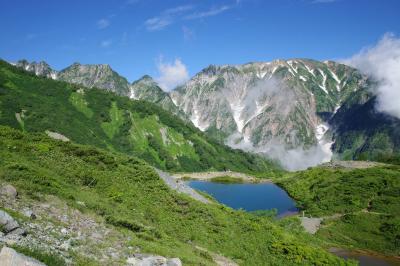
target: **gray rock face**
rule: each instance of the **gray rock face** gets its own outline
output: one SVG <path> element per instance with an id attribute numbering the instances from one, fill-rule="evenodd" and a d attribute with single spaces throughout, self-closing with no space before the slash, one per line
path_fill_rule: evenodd
<path id="1" fill-rule="evenodd" d="M 15 251 L 14 249 L 7 247 L 4 246 L 1 251 L 0 254 L 0 266 L 46 266 L 46 265 L 32 258 L 26 256 Z"/>
<path id="2" fill-rule="evenodd" d="M 167 266 L 181 266 L 182 264 L 181 260 L 178 258 L 171 258 L 173 259 L 168 259 L 167 262 Z"/>
<path id="3" fill-rule="evenodd" d="M 13 219 L 7 212 L 0 210 L 0 225 L 4 233 L 8 233 L 18 228 L 19 228 L 19 226 L 18 222 Z"/>
<path id="4" fill-rule="evenodd" d="M 329 161 L 331 155 L 330 146 L 323 146 L 332 140 L 325 134 L 329 128 L 327 123 L 329 119 L 341 106 L 344 101 L 355 91 L 363 89 L 366 85 L 366 78 L 353 68 L 333 62 L 323 62 L 301 59 L 294 59 L 260 63 L 252 63 L 234 66 L 210 66 L 196 75 L 184 85 L 171 92 L 171 97 L 175 104 L 189 116 L 194 125 L 203 131 L 207 131 L 222 139 L 229 145 L 235 148 L 272 154 L 281 152 L 280 149 L 285 150 L 318 146 L 322 149 L 327 148 L 327 156 Z"/>
<path id="5" fill-rule="evenodd" d="M 248 142 L 259 147 L 268 143 L 275 138 L 290 146 L 295 146 L 317 143 L 316 127 L 325 120 L 320 113 L 334 113 L 344 100 L 353 90 L 360 89 L 359 83 L 363 77 L 356 70 L 346 66 L 332 62 L 321 62 L 299 59 L 286 61 L 280 60 L 263 63 L 252 63 L 235 66 L 210 66 L 198 74 L 183 86 L 172 92 L 171 96 L 174 101 L 191 119 L 195 126 L 202 130 L 217 129 L 229 136 L 236 135 L 236 139 Z"/>
<path id="6" fill-rule="evenodd" d="M 16 188 L 11 185 L 6 185 L 0 188 L 0 197 L 5 197 L 9 199 L 14 199 L 16 198 L 18 194 Z"/>
<path id="7" fill-rule="evenodd" d="M 131 257 L 126 260 L 128 261 L 126 261 L 128 265 L 137 266 L 181 266 L 182 264 L 179 258 L 176 258 L 168 259 L 164 257 L 155 255 L 145 254 L 135 254 L 135 257 Z"/>
<path id="8" fill-rule="evenodd" d="M 160 106 L 164 109 L 171 112 L 176 115 L 177 115 L 186 120 L 187 120 L 187 116 L 181 111 L 177 107 L 173 102 L 168 93 L 162 90 L 158 85 L 151 77 L 146 75 L 140 79 L 134 82 L 130 86 L 130 90 L 129 97 L 132 99 L 149 101 L 150 102 L 155 103 Z"/>
<path id="9" fill-rule="evenodd" d="M 31 210 L 29 209 L 24 209 L 22 212 L 22 214 L 29 218 L 33 220 L 37 218 L 36 214 Z"/>
<path id="10" fill-rule="evenodd" d="M 84 65 L 76 63 L 64 69 L 59 72 L 52 70 L 48 64 L 44 62 L 37 63 L 35 62 L 30 63 L 25 60 L 21 60 L 16 65 L 21 68 L 39 75 L 59 80 L 77 84 L 90 88 L 94 87 L 111 91 L 123 96 L 127 96 L 132 99 L 139 100 L 143 100 L 155 103 L 164 109 L 171 112 L 185 120 L 188 120 L 187 116 L 180 110 L 175 105 L 169 95 L 169 94 L 162 90 L 154 80 L 149 76 L 144 76 L 131 84 L 123 77 L 114 71 L 112 69 L 109 65 L 104 64 L 98 65 Z"/>
<path id="11" fill-rule="evenodd" d="M 25 60 L 21 60 L 17 62 L 16 66 L 22 68 L 27 71 L 32 72 L 39 76 L 43 76 L 48 78 L 57 79 L 57 71 L 51 69 L 49 65 L 45 62 L 43 61 L 39 62 L 35 62 L 29 63 L 29 62 Z"/>
<path id="12" fill-rule="evenodd" d="M 116 73 L 110 66 L 106 64 L 96 65 L 83 65 L 78 63 L 74 63 L 74 64 L 60 71 L 58 75 L 58 79 L 64 81 L 82 85 L 90 88 L 95 87 L 112 91 L 120 95 L 128 96 L 129 92 L 129 84 L 127 80 Z"/>

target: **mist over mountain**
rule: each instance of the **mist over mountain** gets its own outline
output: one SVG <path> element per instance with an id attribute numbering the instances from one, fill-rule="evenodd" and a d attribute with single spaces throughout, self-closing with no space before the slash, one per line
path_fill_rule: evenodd
<path id="1" fill-rule="evenodd" d="M 59 72 L 53 70 L 44 62 L 36 63 L 18 62 L 17 66 L 40 75 L 89 87 L 96 87 L 114 92 L 132 99 L 150 101 L 192 123 L 198 128 L 214 138 L 234 148 L 263 154 L 267 157 L 279 161 L 284 168 L 291 170 L 297 170 L 327 162 L 333 158 L 355 158 L 355 148 L 350 152 L 342 145 L 343 121 L 338 117 L 349 117 L 344 112 L 352 110 L 351 105 L 365 103 L 374 97 L 374 89 L 379 87 L 373 76 L 347 65 L 331 61 L 320 62 L 308 59 L 292 59 L 267 62 L 260 62 L 237 65 L 210 66 L 195 75 L 188 81 L 170 92 L 166 92 L 149 76 L 145 76 L 131 84 L 107 65 L 81 65 L 76 63 Z M 398 144 L 392 141 L 393 136 L 389 134 L 387 145 L 393 148 L 384 151 L 390 154 L 397 152 Z M 341 141 L 334 145 L 337 138 Z M 371 158 L 377 155 L 368 154 Z"/>

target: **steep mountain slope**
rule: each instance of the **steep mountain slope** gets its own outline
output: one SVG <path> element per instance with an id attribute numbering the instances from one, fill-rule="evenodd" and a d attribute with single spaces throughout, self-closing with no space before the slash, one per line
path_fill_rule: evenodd
<path id="1" fill-rule="evenodd" d="M 157 104 L 166 110 L 175 114 L 186 120 L 187 118 L 184 113 L 180 111 L 174 104 L 168 94 L 162 90 L 150 76 L 145 76 L 131 84 L 123 77 L 116 72 L 107 64 L 97 65 L 84 65 L 76 63 L 64 69 L 59 72 L 52 70 L 46 62 L 42 61 L 38 63 L 34 62 L 29 63 L 27 60 L 22 60 L 17 62 L 16 66 L 20 67 L 27 71 L 33 72 L 37 75 L 81 85 L 90 88 L 94 87 L 114 92 L 122 96 L 127 96 L 132 99 L 149 101 Z"/>
<path id="2" fill-rule="evenodd" d="M 141 78 L 130 85 L 130 93 L 129 97 L 132 99 L 141 100 L 145 100 L 156 104 L 160 106 L 164 109 L 171 112 L 176 115 L 186 120 L 188 120 L 186 116 L 183 112 L 178 109 L 169 96 L 169 94 L 162 90 L 154 80 L 150 76 L 146 75 Z"/>
<path id="3" fill-rule="evenodd" d="M 39 62 L 34 62 L 30 63 L 26 60 L 21 60 L 16 63 L 16 66 L 22 68 L 27 71 L 32 72 L 39 76 L 44 76 L 48 78 L 56 79 L 57 77 L 57 71 L 53 70 L 47 63 L 43 61 Z"/>
<path id="4" fill-rule="evenodd" d="M 53 132 L 61 134 L 67 138 L 78 143 L 90 145 L 137 156 L 162 169 L 173 171 L 204 171 L 210 169 L 224 170 L 228 169 L 247 172 L 268 172 L 274 169 L 271 163 L 256 155 L 248 154 L 239 150 L 234 150 L 211 139 L 191 125 L 187 124 L 175 116 L 155 105 L 144 101 L 133 101 L 126 97 L 122 97 L 104 90 L 90 89 L 77 85 L 36 76 L 2 61 L 0 65 L 0 124 L 6 125 L 26 131 Z"/>
<path id="5" fill-rule="evenodd" d="M 176 105 L 188 115 L 196 126 L 203 131 L 207 131 L 226 141 L 230 146 L 266 152 L 272 155 L 278 148 L 284 150 L 309 147 L 318 144 L 329 154 L 330 138 L 322 139 L 328 128 L 327 121 L 337 110 L 353 91 L 361 90 L 368 86 L 368 79 L 353 68 L 333 62 L 321 62 L 302 59 L 286 60 L 280 60 L 264 63 L 252 63 L 234 66 L 210 66 L 199 73 L 183 86 L 172 92 L 171 96 Z"/>
<path id="6" fill-rule="evenodd" d="M 335 141 L 333 148 L 334 151 L 340 159 L 353 160 L 369 160 L 386 161 L 394 163 L 400 163 L 400 120 L 392 116 L 376 111 L 376 97 L 367 91 L 359 91 L 354 93 L 343 105 L 341 108 L 330 121 L 334 133 Z"/>
<path id="7" fill-rule="evenodd" d="M 6 127 L 0 126 L 0 188 L 5 183 L 14 185 L 21 196 L 8 205 L 14 211 L 6 210 L 24 226 L 31 225 L 38 230 L 31 230 L 16 243 L 24 250 L 37 250 L 42 247 L 52 246 L 51 252 L 56 252 L 76 265 L 127 265 L 126 259 L 141 253 L 147 253 L 180 258 L 184 265 L 215 265 L 213 254 L 227 256 L 240 265 L 356 265 L 344 261 L 322 249 L 319 243 L 305 233 L 288 228 L 284 230 L 273 218 L 266 216 L 258 216 L 241 211 L 236 211 L 218 204 L 204 204 L 169 189 L 150 166 L 134 157 L 108 152 L 97 148 L 58 141 L 47 138 L 44 134 L 30 134 Z M 20 214 L 23 210 L 23 201 L 39 215 L 34 221 Z M 46 237 L 46 233 L 56 235 L 58 241 L 50 242 L 54 236 Z M 58 259 L 53 265 L 61 266 Z M 62 226 L 63 230 L 55 230 Z"/>
<path id="8" fill-rule="evenodd" d="M 89 88 L 95 87 L 105 89 L 116 93 L 120 95 L 127 95 L 129 92 L 129 84 L 127 80 L 111 69 L 109 65 L 105 64 L 97 65 L 82 65 L 78 63 L 75 63 L 70 66 L 64 69 L 57 74 L 57 79 L 68 82 L 82 85 Z"/>
<path id="9" fill-rule="evenodd" d="M 215 128 L 222 131 L 227 136 L 237 133 L 245 142 L 249 142 L 258 147 L 266 144 L 275 138 L 281 139 L 286 145 L 293 146 L 315 144 L 317 140 L 315 130 L 319 124 L 325 120 L 325 115 L 334 113 L 351 91 L 359 89 L 363 78 L 357 71 L 349 67 L 331 62 L 324 63 L 308 60 L 298 60 L 284 61 L 280 60 L 267 63 L 253 63 L 236 66 L 211 66 L 205 69 L 183 86 L 172 92 L 172 97 L 175 103 L 190 116 L 194 124 L 203 130 L 211 130 Z"/>
<path id="10" fill-rule="evenodd" d="M 322 62 L 305 59 L 295 59 L 233 66 L 210 66 L 196 75 L 189 81 L 169 94 L 163 91 L 151 77 L 145 76 L 129 85 L 125 79 L 122 85 L 114 85 L 118 92 L 133 99 L 140 99 L 152 102 L 188 121 L 192 121 L 195 126 L 214 138 L 235 148 L 264 153 L 271 158 L 279 160 L 283 166 L 291 170 L 302 169 L 330 160 L 332 156 L 331 146 L 336 141 L 333 150 L 336 157 L 349 159 L 392 160 L 399 154 L 398 134 L 399 128 L 396 119 L 374 111 L 373 96 L 369 92 L 376 84 L 352 67 L 330 61 Z M 64 70 L 67 76 L 56 74 L 45 62 L 35 63 L 20 61 L 17 66 L 40 75 L 92 86 L 90 82 L 86 84 L 74 70 Z M 364 123 L 363 127 L 352 128 L 353 117 L 359 117 Z M 83 71 L 89 80 L 96 80 L 95 72 Z M 108 89 L 108 84 L 98 81 L 96 86 L 104 89 Z M 369 101 L 368 107 L 359 108 Z M 117 80 L 110 75 L 109 79 Z"/>

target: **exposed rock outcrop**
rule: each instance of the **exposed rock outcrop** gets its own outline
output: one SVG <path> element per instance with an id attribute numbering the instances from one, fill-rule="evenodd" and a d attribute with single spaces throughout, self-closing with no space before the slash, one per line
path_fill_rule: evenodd
<path id="1" fill-rule="evenodd" d="M 4 197 L 10 199 L 16 199 L 16 198 L 18 194 L 16 188 L 11 185 L 5 185 L 0 188 L 0 197 Z"/>
<path id="2" fill-rule="evenodd" d="M 148 254 L 135 254 L 135 256 L 127 259 L 127 264 L 133 266 L 181 266 L 182 264 L 181 260 L 178 258 L 172 258 L 170 259 L 160 256 Z"/>
<path id="3" fill-rule="evenodd" d="M 8 247 L 4 246 L 1 251 L 0 254 L 0 266 L 47 266 L 37 260 L 19 253 L 13 249 Z"/>

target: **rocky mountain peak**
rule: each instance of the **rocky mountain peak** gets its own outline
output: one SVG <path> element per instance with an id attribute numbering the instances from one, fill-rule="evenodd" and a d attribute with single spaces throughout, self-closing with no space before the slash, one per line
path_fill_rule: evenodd
<path id="1" fill-rule="evenodd" d="M 28 61 L 24 59 L 19 61 L 16 64 L 16 66 L 21 68 L 27 71 L 32 72 L 39 76 L 44 76 L 49 78 L 56 79 L 57 75 L 57 71 L 53 70 L 46 61 L 35 62 L 37 61 L 29 62 Z"/>
<path id="2" fill-rule="evenodd" d="M 59 75 L 60 79 L 65 81 L 82 85 L 90 88 L 95 87 L 115 92 L 121 95 L 129 95 L 129 84 L 127 80 L 114 71 L 112 69 L 110 65 L 106 64 L 87 64 L 73 63 L 72 65 L 62 70 Z"/>
<path id="3" fill-rule="evenodd" d="M 133 82 L 133 84 L 136 83 L 140 83 L 149 85 L 153 85 L 159 87 L 157 83 L 152 77 L 148 75 L 145 75 L 143 76 L 139 79 L 137 81 Z"/>
<path id="4" fill-rule="evenodd" d="M 232 147 L 262 152 L 269 152 L 273 149 L 280 149 L 277 153 L 284 155 L 284 151 L 289 149 L 308 148 L 317 145 L 318 149 L 326 154 L 328 160 L 330 155 L 329 137 L 325 136 L 329 129 L 328 120 L 340 107 L 353 92 L 362 89 L 363 76 L 355 69 L 332 61 L 322 62 L 306 59 L 287 59 L 268 62 L 252 62 L 241 65 L 225 65 L 219 66 L 211 65 L 204 69 L 185 84 L 170 94 L 174 102 L 191 120 L 196 127 L 203 131 L 217 132 L 216 137 L 221 138 Z"/>

